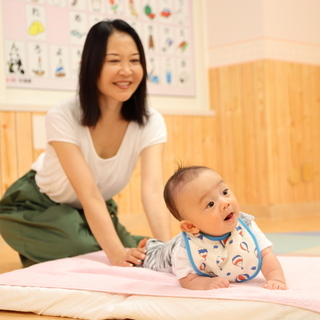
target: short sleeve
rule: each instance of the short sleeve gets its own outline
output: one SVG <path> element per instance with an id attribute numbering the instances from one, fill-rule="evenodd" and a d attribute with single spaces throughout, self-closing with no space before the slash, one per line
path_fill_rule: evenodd
<path id="1" fill-rule="evenodd" d="M 79 127 L 79 122 L 78 118 L 75 113 L 72 109 L 69 104 L 64 105 L 59 105 L 49 110 L 46 116 L 45 120 L 46 128 L 47 142 L 54 141 L 59 141 L 68 142 L 76 144 L 79 144 L 79 133 L 78 135 Z"/>
<path id="2" fill-rule="evenodd" d="M 149 120 L 147 123 L 144 128 L 140 146 L 141 150 L 156 144 L 165 143 L 167 140 L 167 130 L 165 121 L 163 117 L 160 113 L 153 109 L 150 109 L 150 115 Z"/>
<path id="3" fill-rule="evenodd" d="M 253 221 L 251 221 L 250 225 L 249 225 L 251 229 L 257 240 L 260 250 L 261 251 L 265 249 L 265 248 L 272 247 L 273 245 L 272 243 L 265 235 L 260 229 L 257 224 Z"/>
<path id="4" fill-rule="evenodd" d="M 184 240 L 182 240 L 180 244 L 175 249 L 172 256 L 172 272 L 176 275 L 177 279 L 181 279 L 185 277 L 190 274 L 196 274 L 196 273 L 192 266 L 188 257 L 187 251 L 185 247 Z"/>

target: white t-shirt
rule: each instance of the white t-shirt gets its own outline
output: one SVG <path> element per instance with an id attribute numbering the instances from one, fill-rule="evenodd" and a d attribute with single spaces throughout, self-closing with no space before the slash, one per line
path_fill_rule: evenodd
<path id="1" fill-rule="evenodd" d="M 49 198 L 58 203 L 65 203 L 77 208 L 82 208 L 74 191 L 61 166 L 54 149 L 49 143 L 52 141 L 60 141 L 72 143 L 79 146 L 85 158 L 94 177 L 96 183 L 104 199 L 108 200 L 121 191 L 128 182 L 137 163 L 140 154 L 143 149 L 153 145 L 166 142 L 167 136 L 165 121 L 162 115 L 154 109 L 149 108 L 150 118 L 146 125 L 141 127 L 135 122 L 130 121 L 120 147 L 116 155 L 113 158 L 103 159 L 98 156 L 93 145 L 89 128 L 81 125 L 81 111 L 78 98 L 74 97 L 61 103 L 50 109 L 46 116 L 46 127 L 47 143 L 45 153 L 41 154 L 31 168 L 37 172 L 35 178 L 36 182 L 39 187 L 41 192 L 46 194 Z"/>
<path id="2" fill-rule="evenodd" d="M 172 253 L 172 269 L 167 271 L 176 275 L 177 279 L 181 279 L 185 277 L 189 274 L 196 274 L 196 272 L 192 266 L 188 256 L 187 250 L 186 250 L 183 237 L 180 234 L 176 236 L 178 241 L 174 247 Z M 254 221 L 251 221 L 248 225 L 252 232 L 256 238 L 258 244 L 261 251 L 268 247 L 272 247 L 272 243 L 270 241 L 260 229 Z"/>

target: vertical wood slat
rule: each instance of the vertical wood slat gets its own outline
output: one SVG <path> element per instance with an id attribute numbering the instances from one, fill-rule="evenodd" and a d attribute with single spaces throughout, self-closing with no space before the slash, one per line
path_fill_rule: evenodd
<path id="1" fill-rule="evenodd" d="M 216 126 L 217 121 L 216 117 L 202 117 L 202 126 L 203 144 L 200 146 L 203 154 L 203 161 L 204 165 L 217 170 L 221 167 L 221 157 L 219 152 L 220 148 L 218 136 L 216 129 L 217 125 Z"/>
<path id="2" fill-rule="evenodd" d="M 185 118 L 187 125 L 186 135 L 184 139 L 185 147 L 185 154 L 181 156 L 186 158 L 191 165 L 204 165 L 203 159 L 203 155 L 204 151 L 202 149 L 203 144 L 202 125 L 202 117 L 196 116 L 189 116 Z"/>
<path id="3" fill-rule="evenodd" d="M 269 96 L 266 94 L 268 81 L 266 75 L 266 61 L 257 61 L 252 64 L 252 69 L 254 108 L 253 118 L 256 140 L 256 146 L 253 154 L 255 158 L 257 168 L 256 175 L 258 190 L 258 204 L 266 205 L 270 203 L 270 197 L 272 178 L 269 155 L 270 153 L 270 146 L 268 138 L 268 122 L 270 109 L 267 103 Z M 246 199 L 251 205 L 252 203 L 250 199 Z M 245 101 L 244 106 L 245 108 Z"/>
<path id="4" fill-rule="evenodd" d="M 3 151 L 3 146 L 2 148 L 3 143 L 2 140 L 3 135 L 2 131 L 3 123 L 3 116 L 4 112 L 0 112 L 0 195 L 2 195 L 5 190 L 3 184 L 4 184 L 3 173 L 3 165 L 2 160 L 4 156 Z"/>
<path id="5" fill-rule="evenodd" d="M 3 113 L 4 112 L 0 112 L 0 195 L 2 195 L 5 189 L 4 190 L 3 183 L 3 167 L 2 160 L 4 156 L 3 152 L 2 143 L 2 135 L 3 137 L 2 131 L 2 127 L 3 119 L 2 121 Z"/>
<path id="6" fill-rule="evenodd" d="M 33 131 L 34 118 L 32 117 L 40 117 L 44 119 L 45 119 L 45 112 L 32 112 L 31 115 L 32 126 L 31 127 L 32 131 L 31 129 L 32 139 L 36 133 L 34 132 Z M 44 149 L 39 148 L 35 148 L 34 143 L 34 141 L 32 141 L 33 155 L 32 159 L 32 163 L 36 161 L 40 154 L 44 152 Z M 43 132 L 44 135 L 46 135 L 46 132 Z M 44 125 L 43 127 L 45 127 Z"/>
<path id="7" fill-rule="evenodd" d="M 278 74 L 281 74 L 282 79 L 286 85 L 282 84 L 282 87 L 278 87 L 283 90 L 277 92 L 278 96 L 283 96 L 282 103 L 277 105 L 277 109 L 281 110 L 278 122 L 282 124 L 283 129 L 282 140 L 278 141 L 278 149 L 282 151 L 278 152 L 281 156 L 281 170 L 279 173 L 280 177 L 278 186 L 283 190 L 279 190 L 280 200 L 293 198 L 293 194 L 298 190 L 299 193 L 303 193 L 305 187 L 300 183 L 293 185 L 288 184 L 289 181 L 289 172 L 288 168 L 291 163 L 292 168 L 297 168 L 299 170 L 301 163 L 301 150 L 299 150 L 299 144 L 297 144 L 298 139 L 297 134 L 301 137 L 302 130 L 301 121 L 299 121 L 299 116 L 294 120 L 294 124 L 290 119 L 294 119 L 297 115 L 301 115 L 302 103 L 301 99 L 297 99 L 294 107 L 290 101 L 291 94 L 287 87 L 293 82 L 293 87 L 301 86 L 301 78 L 298 71 L 297 77 L 293 79 L 291 77 L 290 68 L 290 64 L 277 63 Z M 281 172 L 286 172 L 286 176 L 281 179 Z M 287 185 L 291 186 L 287 189 Z M 300 71 L 300 68 L 296 68 Z M 281 104 L 283 108 L 280 108 Z"/>
<path id="8" fill-rule="evenodd" d="M 0 151 L 1 159 L 1 189 L 2 191 L 6 190 L 13 180 L 14 181 L 18 176 L 18 164 L 17 153 L 16 136 L 15 113 L 11 112 L 0 112 L 0 136 L 1 144 L 0 142 L 1 152 Z"/>
<path id="9" fill-rule="evenodd" d="M 313 98 L 313 113 L 311 116 L 312 121 L 311 122 L 312 131 L 311 134 L 311 138 L 312 158 L 311 163 L 314 164 L 313 168 L 313 172 L 314 176 L 311 183 L 314 189 L 313 198 L 317 199 L 320 194 L 316 191 L 320 190 L 320 168 L 319 164 L 320 154 L 320 148 L 313 145 L 315 141 L 319 147 L 320 135 L 319 123 L 320 115 L 320 89 L 319 91 L 320 83 L 320 75 L 319 68 L 311 68 L 312 87 L 311 94 Z"/>
<path id="10" fill-rule="evenodd" d="M 243 199 L 245 195 L 245 188 L 243 188 L 243 181 L 245 180 L 246 170 L 246 157 L 244 153 L 244 137 L 245 127 L 246 120 L 243 119 L 243 114 L 246 109 L 242 107 L 244 98 L 242 94 L 241 85 L 241 66 L 237 65 L 229 66 L 229 88 L 233 93 L 233 94 L 230 100 L 231 105 L 230 112 L 231 117 L 230 130 L 234 132 L 233 137 L 233 143 L 232 147 L 233 151 L 233 171 L 231 166 L 229 169 L 233 174 L 228 183 L 233 184 L 233 189 L 237 189 L 237 197 Z M 225 134 L 225 131 L 222 125 L 222 134 Z"/>
<path id="11" fill-rule="evenodd" d="M 33 147 L 32 124 L 32 116 L 31 112 L 16 112 L 15 115 L 16 120 L 15 123 L 15 128 L 17 140 L 16 141 L 17 149 L 16 155 L 17 153 L 17 173 L 19 177 L 26 173 L 26 172 L 30 170 L 30 165 L 33 161 Z"/>
<path id="12" fill-rule="evenodd" d="M 217 170 L 231 187 L 234 191 L 233 178 L 234 174 L 233 169 L 235 166 L 235 159 L 233 137 L 234 139 L 234 131 L 232 125 L 232 107 L 230 101 L 232 96 L 229 81 L 229 67 L 227 67 L 218 69 L 219 85 L 219 104 L 212 109 L 216 110 L 217 120 L 217 135 L 219 135 L 220 145 L 220 150 L 222 162 L 222 167 L 217 169 Z"/>
<path id="13" fill-rule="evenodd" d="M 301 176 L 300 167 L 302 158 L 301 151 L 302 153 L 301 146 L 303 126 L 301 121 L 301 117 L 303 108 L 302 102 L 301 73 L 301 69 L 300 65 L 294 64 L 289 64 L 287 71 L 288 94 L 289 104 L 286 119 L 288 135 L 287 140 L 287 148 L 289 148 L 290 156 L 290 163 L 288 167 L 290 168 L 290 173 L 296 175 L 296 180 L 293 181 L 290 192 L 289 197 L 297 197 L 301 196 L 301 192 L 304 192 L 304 188 L 301 188 Z"/>
<path id="14" fill-rule="evenodd" d="M 312 144 L 313 134 L 316 128 L 313 128 L 313 112 L 310 107 L 313 103 L 314 98 L 312 94 L 313 83 L 312 74 L 311 70 L 306 68 L 302 68 L 301 78 L 302 86 L 301 85 L 302 93 L 302 103 L 303 107 L 301 120 L 302 122 L 302 142 L 303 150 L 301 162 L 301 178 L 305 183 L 305 191 L 304 198 L 308 201 L 312 201 L 315 195 L 313 186 L 311 182 L 314 180 L 314 171 L 312 163 L 313 159 L 313 149 Z M 308 175 L 308 171 L 310 171 Z"/>
<path id="15" fill-rule="evenodd" d="M 281 200 L 285 198 L 286 194 L 289 189 L 288 181 L 286 175 L 292 158 L 290 154 L 290 142 L 288 136 L 289 132 L 287 123 L 289 115 L 287 111 L 288 106 L 286 86 L 287 82 L 280 62 L 274 62 L 270 63 L 268 62 L 269 71 L 273 74 L 273 82 L 269 80 L 270 86 L 266 94 L 271 94 L 271 89 L 273 92 L 273 103 L 269 105 L 270 111 L 269 116 L 271 121 L 271 126 L 267 128 L 270 139 L 272 150 L 269 155 L 269 158 L 271 162 L 271 167 L 269 172 L 270 180 L 270 184 L 269 188 L 270 192 L 270 201 L 274 203 L 280 203 Z"/>
<path id="16" fill-rule="evenodd" d="M 241 91 L 243 96 L 241 101 L 246 101 L 246 108 L 243 108 L 242 119 L 244 125 L 242 134 L 244 142 L 243 147 L 243 155 L 245 162 L 245 166 L 249 169 L 245 175 L 244 179 L 246 179 L 245 185 L 250 185 L 252 188 L 244 187 L 242 188 L 244 193 L 243 198 L 246 199 L 257 199 L 258 186 L 256 178 L 258 169 L 256 165 L 257 161 L 252 155 L 253 151 L 257 147 L 255 123 L 252 116 L 254 113 L 255 106 L 254 102 L 254 98 L 252 93 L 254 88 L 254 82 L 252 69 L 253 67 L 251 62 L 250 64 L 241 66 Z M 244 182 L 242 180 L 242 185 Z"/>

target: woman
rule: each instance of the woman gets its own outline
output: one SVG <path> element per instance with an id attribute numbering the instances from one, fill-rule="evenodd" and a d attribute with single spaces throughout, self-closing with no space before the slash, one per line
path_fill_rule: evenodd
<path id="1" fill-rule="evenodd" d="M 162 116 L 154 110 L 146 108 L 146 63 L 143 47 L 138 35 L 127 23 L 121 20 L 98 22 L 89 32 L 84 46 L 81 63 L 79 81 L 79 95 L 50 109 L 46 117 L 47 143 L 46 150 L 32 166 L 31 171 L 12 185 L 7 191 L 0 202 L 0 233 L 8 244 L 19 253 L 24 266 L 44 261 L 78 255 L 102 249 L 114 266 L 128 266 L 139 265 L 144 258 L 144 245 L 146 240 L 141 237 L 132 236 L 118 222 L 116 205 L 112 199 L 114 195 L 121 191 L 129 180 L 140 155 L 141 158 L 141 186 L 142 202 L 154 237 L 166 241 L 170 239 L 169 217 L 162 197 L 163 185 L 163 174 L 162 163 L 164 144 L 166 140 L 166 127 Z"/>

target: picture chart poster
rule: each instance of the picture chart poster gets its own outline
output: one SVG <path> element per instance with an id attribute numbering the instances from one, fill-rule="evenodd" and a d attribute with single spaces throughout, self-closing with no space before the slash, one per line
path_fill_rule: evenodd
<path id="1" fill-rule="evenodd" d="M 43 89 L 50 90 L 76 90 L 82 49 L 87 34 L 92 25 L 102 20 L 119 18 L 128 22 L 137 32 L 141 38 L 146 53 L 148 76 L 148 93 L 155 95 L 195 96 L 195 81 L 192 25 L 191 0 L 2 0 L 3 39 L 5 79 L 6 87 L 11 88 Z"/>

